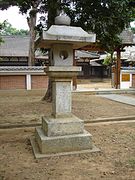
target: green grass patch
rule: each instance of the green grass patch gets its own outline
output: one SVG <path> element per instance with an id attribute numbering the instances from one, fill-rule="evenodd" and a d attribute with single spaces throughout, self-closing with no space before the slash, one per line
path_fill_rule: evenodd
<path id="1" fill-rule="evenodd" d="M 131 168 L 135 168 L 135 159 L 130 159 L 129 162 L 129 164 Z"/>

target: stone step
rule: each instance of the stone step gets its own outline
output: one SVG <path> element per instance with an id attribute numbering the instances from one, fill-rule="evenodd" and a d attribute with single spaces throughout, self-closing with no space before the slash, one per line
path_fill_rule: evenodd
<path id="1" fill-rule="evenodd" d="M 36 130 L 35 134 L 36 140 L 37 142 L 41 153 L 44 154 L 58 153 L 65 152 L 79 151 L 84 150 L 88 150 L 93 148 L 92 143 L 92 135 L 86 131 L 84 129 L 84 132 L 80 134 L 67 135 L 63 136 L 47 137 L 44 133 L 44 132 L 41 127 L 37 127 Z"/>
<path id="2" fill-rule="evenodd" d="M 44 132 L 45 135 L 49 137 L 54 136 L 62 136 L 66 135 L 79 134 L 83 133 L 84 129 L 84 121 L 80 119 L 73 115 L 70 117 L 57 118 L 49 117 L 42 117 L 42 128 Z"/>

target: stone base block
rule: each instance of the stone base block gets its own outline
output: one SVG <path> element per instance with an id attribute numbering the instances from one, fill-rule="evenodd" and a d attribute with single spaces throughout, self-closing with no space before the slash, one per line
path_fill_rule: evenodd
<path id="1" fill-rule="evenodd" d="M 84 129 L 84 121 L 79 119 L 79 118 L 75 117 L 77 116 L 72 115 L 71 117 L 67 117 L 61 118 L 63 117 L 58 118 L 48 117 L 42 117 L 42 128 L 46 136 L 50 137 L 51 136 L 62 136 L 75 134 L 79 134 L 83 133 Z"/>
<path id="2" fill-rule="evenodd" d="M 48 137 L 45 135 L 43 129 L 39 127 L 37 127 L 36 130 L 35 137 L 39 147 L 41 153 L 44 154 L 58 153 L 65 152 L 79 151 L 84 150 L 92 149 L 92 135 L 86 131 L 85 130 L 82 134 L 78 134 L 68 135 L 62 136 Z"/>
<path id="3" fill-rule="evenodd" d="M 93 145 L 92 149 L 83 150 L 77 151 L 65 152 L 49 154 L 43 154 L 41 153 L 38 145 L 36 141 L 35 137 L 31 137 L 30 140 L 32 146 L 33 154 L 34 152 L 34 157 L 37 159 L 49 157 L 61 156 L 72 155 L 85 154 L 89 153 L 93 153 L 100 152 L 100 149 Z"/>

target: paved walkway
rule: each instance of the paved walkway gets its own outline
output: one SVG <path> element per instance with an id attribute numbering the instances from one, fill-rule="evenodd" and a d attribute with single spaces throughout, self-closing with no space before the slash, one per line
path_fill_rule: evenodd
<path id="1" fill-rule="evenodd" d="M 126 104 L 132 105 L 135 106 L 135 98 L 127 96 L 124 96 L 116 94 L 99 94 L 101 95 L 97 95 L 108 99 L 119 102 Z"/>
<path id="2" fill-rule="evenodd" d="M 99 94 L 99 95 L 105 94 L 109 95 L 107 94 L 133 94 L 131 93 L 135 94 L 135 89 L 132 88 L 128 89 L 121 89 L 107 88 L 96 88 L 86 87 L 83 85 L 78 85 L 76 90 L 71 91 L 74 93 L 86 93 L 94 95 Z"/>
<path id="3" fill-rule="evenodd" d="M 73 91 L 74 92 L 80 92 L 84 93 L 86 92 L 90 94 L 94 94 L 108 99 L 130 105 L 135 106 L 135 99 L 134 97 L 124 96 L 119 94 L 133 94 L 131 93 L 135 94 L 135 89 L 132 88 L 128 89 L 117 89 L 111 88 L 111 84 L 107 82 L 108 83 L 104 82 L 106 83 L 97 83 L 81 84 L 77 85 L 77 90 Z"/>

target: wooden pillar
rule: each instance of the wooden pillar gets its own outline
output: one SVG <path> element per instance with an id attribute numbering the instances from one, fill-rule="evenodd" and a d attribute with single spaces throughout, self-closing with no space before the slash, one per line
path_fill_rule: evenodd
<path id="1" fill-rule="evenodd" d="M 76 90 L 77 88 L 77 76 L 74 76 L 73 79 L 73 89 Z M 75 50 L 73 50 L 73 66 L 76 66 L 75 54 Z"/>
<path id="2" fill-rule="evenodd" d="M 120 89 L 120 76 L 121 62 L 121 52 L 119 47 L 116 51 L 117 52 L 117 56 L 116 67 L 116 89 Z"/>

